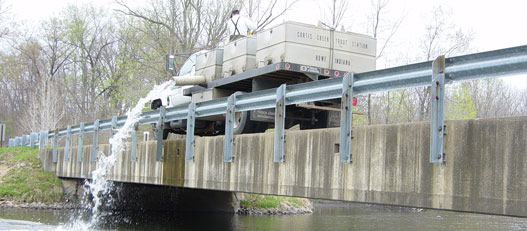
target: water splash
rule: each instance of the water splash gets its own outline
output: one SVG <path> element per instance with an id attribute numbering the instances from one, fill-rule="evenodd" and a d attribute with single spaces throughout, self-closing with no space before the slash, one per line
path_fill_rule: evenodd
<path id="1" fill-rule="evenodd" d="M 140 99 L 136 105 L 132 109 L 127 112 L 127 119 L 122 127 L 110 138 L 109 142 L 111 146 L 110 155 L 104 155 L 103 153 L 99 153 L 96 168 L 92 173 L 92 180 L 84 182 L 87 195 L 85 195 L 81 203 L 82 207 L 91 208 L 91 216 L 88 222 L 84 221 L 82 216 L 75 216 L 74 220 L 64 227 L 60 226 L 57 230 L 89 230 L 98 226 L 101 221 L 101 217 L 104 215 L 101 209 L 105 202 L 111 204 L 112 199 L 110 193 L 113 188 L 113 183 L 106 178 L 108 174 L 115 163 L 119 154 L 124 150 L 126 139 L 130 137 L 131 133 L 134 128 L 136 123 L 140 120 L 140 116 L 145 104 L 159 97 L 159 94 L 173 84 L 172 80 L 167 82 L 157 85 L 148 93 L 146 97 Z"/>

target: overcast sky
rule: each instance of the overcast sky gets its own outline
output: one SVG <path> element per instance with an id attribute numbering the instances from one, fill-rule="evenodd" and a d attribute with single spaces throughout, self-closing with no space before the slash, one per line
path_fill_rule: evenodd
<path id="1" fill-rule="evenodd" d="M 397 44 L 416 41 L 415 37 L 424 30 L 426 20 L 434 6 L 441 5 L 445 8 L 452 11 L 452 22 L 466 31 L 472 31 L 474 35 L 472 45 L 475 51 L 485 51 L 523 45 L 527 45 L 527 0 L 503 0 L 497 1 L 491 0 L 487 1 L 477 0 L 390 0 L 387 10 L 389 17 L 396 18 L 405 15 L 403 23 L 393 40 Z M 11 7 L 11 12 L 16 19 L 31 24 L 47 18 L 59 12 L 68 4 L 75 4 L 92 3 L 99 6 L 104 6 L 112 9 L 115 5 L 112 0 L 5 0 L 6 5 Z M 321 12 L 327 5 L 327 0 L 302 0 L 302 3 L 298 5 L 281 20 L 290 20 L 313 24 L 317 23 L 322 16 Z M 367 19 L 370 11 L 369 7 L 371 0 L 351 0 L 349 4 L 351 9 L 345 20 L 345 26 L 355 32 L 366 33 Z M 514 85 L 527 89 L 527 75 L 515 78 Z M 146 0 L 134 0 L 133 4 L 140 4 Z M 391 52 L 386 55 L 397 55 Z"/>

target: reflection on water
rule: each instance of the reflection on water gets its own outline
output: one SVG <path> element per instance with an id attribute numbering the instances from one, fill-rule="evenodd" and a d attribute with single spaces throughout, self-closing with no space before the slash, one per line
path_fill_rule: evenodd
<path id="1" fill-rule="evenodd" d="M 0 229 L 3 230 L 53 230 L 56 228 L 53 226 L 45 225 L 40 223 L 24 221 L 16 220 L 0 219 Z"/>
<path id="2" fill-rule="evenodd" d="M 213 213 L 148 213 L 134 212 L 117 214 L 113 213 L 110 220 L 100 229 L 135 230 L 251 230 L 283 230 L 287 231 L 304 230 L 449 230 L 527 230 L 527 218 L 521 218 L 431 210 L 422 211 L 406 208 L 391 207 L 361 204 L 315 204 L 315 212 L 311 214 L 287 216 L 240 216 L 231 214 Z M 0 210 L 0 219 L 21 220 L 43 223 L 50 226 L 43 226 L 39 228 L 32 223 L 24 228 L 24 224 L 15 230 L 25 229 L 30 230 L 40 229 L 49 230 L 45 227 L 55 227 L 66 222 L 70 219 L 69 215 L 74 213 L 69 210 Z M 5 226 L 8 221 L 0 220 L 0 230 L 10 229 Z"/>

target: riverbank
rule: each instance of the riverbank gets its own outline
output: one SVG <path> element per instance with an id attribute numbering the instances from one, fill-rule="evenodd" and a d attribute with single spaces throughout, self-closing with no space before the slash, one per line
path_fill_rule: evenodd
<path id="1" fill-rule="evenodd" d="M 74 207 L 69 203 L 65 202 L 64 195 L 60 179 L 55 174 L 44 171 L 41 165 L 38 148 L 20 147 L 14 148 L 0 148 L 0 208 L 20 208 L 43 209 L 60 209 Z"/>
<path id="2" fill-rule="evenodd" d="M 300 214 L 313 213 L 313 206 L 311 202 L 307 199 L 302 198 L 286 197 L 272 196 L 268 195 L 246 194 L 241 194 L 240 203 L 240 207 L 238 208 L 236 213 L 240 215 L 289 215 Z"/>

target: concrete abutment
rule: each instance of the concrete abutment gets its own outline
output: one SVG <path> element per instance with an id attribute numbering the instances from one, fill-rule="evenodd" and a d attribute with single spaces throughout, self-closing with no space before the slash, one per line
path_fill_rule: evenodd
<path id="1" fill-rule="evenodd" d="M 197 189 L 158 185 L 149 185 L 132 183 L 114 182 L 114 189 L 111 194 L 113 200 L 111 209 L 129 211 L 151 211 L 158 212 L 162 211 L 173 212 L 217 212 L 234 213 L 239 207 L 239 201 L 235 192 L 220 191 Z M 83 198 L 85 188 L 83 179 L 63 178 L 61 180 L 66 198 L 71 201 L 77 201 Z"/>

